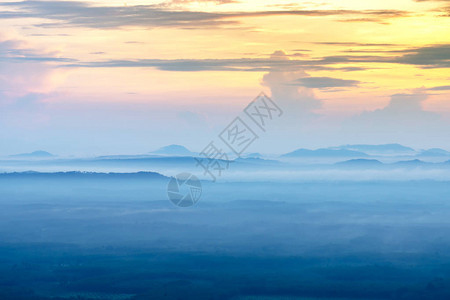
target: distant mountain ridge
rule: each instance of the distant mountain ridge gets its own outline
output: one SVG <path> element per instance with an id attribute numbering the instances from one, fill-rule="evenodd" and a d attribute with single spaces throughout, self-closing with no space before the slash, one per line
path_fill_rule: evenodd
<path id="1" fill-rule="evenodd" d="M 173 144 L 158 149 L 152 152 L 149 153 L 153 154 L 172 155 L 185 156 L 192 156 L 197 154 L 193 152 L 192 152 L 185 147 L 180 145 Z"/>
<path id="2" fill-rule="evenodd" d="M 336 163 L 336 165 L 343 166 L 350 166 L 365 167 L 369 167 L 380 166 L 384 164 L 378 160 L 374 159 L 352 159 L 345 161 Z"/>
<path id="3" fill-rule="evenodd" d="M 437 168 L 442 169 L 442 168 L 447 169 L 450 165 L 450 160 L 443 162 L 426 162 L 418 159 L 406 160 L 388 163 L 384 163 L 378 160 L 372 159 L 352 159 L 348 160 L 335 163 L 335 166 L 339 167 L 357 169 L 366 170 L 383 168 L 384 169 L 409 169 L 424 168 L 433 169 Z"/>
<path id="4" fill-rule="evenodd" d="M 420 166 L 433 165 L 433 163 L 424 162 L 424 161 L 417 159 L 413 159 L 415 160 L 399 161 L 394 163 L 393 165 L 407 167 L 413 167 Z"/>
<path id="5" fill-rule="evenodd" d="M 440 148 L 434 148 L 418 151 L 410 147 L 394 143 L 392 144 L 381 144 L 377 145 L 365 144 L 351 144 L 325 148 L 321 148 L 314 150 L 302 148 L 296 150 L 282 155 L 279 157 L 301 157 L 310 158 L 329 157 L 327 158 L 338 157 L 361 158 L 371 156 L 390 156 L 425 157 L 443 157 L 450 156 L 450 152 Z"/>
<path id="6" fill-rule="evenodd" d="M 258 153 L 247 153 L 249 154 L 245 154 L 244 157 L 245 158 L 262 158 L 263 156 L 262 154 Z"/>
<path id="7" fill-rule="evenodd" d="M 5 178 L 26 177 L 30 178 L 35 177 L 43 178 L 56 177 L 71 179 L 77 178 L 84 179 L 94 178 L 99 179 L 103 178 L 114 179 L 131 179 L 136 178 L 166 179 L 170 178 L 156 172 L 148 172 L 144 171 L 129 173 L 117 173 L 111 172 L 107 173 L 101 172 L 82 172 L 78 171 L 58 172 L 46 172 L 26 171 L 23 172 L 16 172 L 0 173 L 0 178 Z"/>
<path id="8" fill-rule="evenodd" d="M 323 148 L 315 150 L 305 149 L 302 148 L 286 154 L 280 156 L 282 157 L 289 158 L 296 158 L 302 157 L 309 158 L 313 157 L 317 158 L 318 157 L 366 157 L 369 155 L 362 152 L 350 150 L 342 149 L 331 149 Z"/>
<path id="9" fill-rule="evenodd" d="M 328 149 L 342 149 L 356 151 L 363 152 L 370 155 L 403 154 L 408 154 L 412 155 L 418 153 L 413 148 L 401 145 L 402 144 L 381 144 L 377 145 L 363 144 L 355 144 L 353 145 L 344 145 L 336 147 L 332 147 Z"/>
<path id="10" fill-rule="evenodd" d="M 432 149 L 423 150 L 417 155 L 420 157 L 437 157 L 450 156 L 450 152 L 443 149 L 437 148 L 430 148 Z"/>

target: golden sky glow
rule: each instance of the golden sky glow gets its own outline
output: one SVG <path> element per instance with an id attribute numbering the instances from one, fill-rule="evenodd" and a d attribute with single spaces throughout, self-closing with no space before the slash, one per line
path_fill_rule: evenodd
<path id="1" fill-rule="evenodd" d="M 204 1 L 116 1 L 71 2 L 57 1 L 3 1 L 0 7 L 0 34 L 4 103 L 13 103 L 17 97 L 38 93 L 43 103 L 146 103 L 161 106 L 208 105 L 212 103 L 240 109 L 261 90 L 272 95 L 276 86 L 297 86 L 299 98 L 304 92 L 320 103 L 308 109 L 324 116 L 341 118 L 385 107 L 393 94 L 424 93 L 428 96 L 421 104 L 424 109 L 448 116 L 450 112 L 449 96 L 450 38 L 449 2 L 428 0 L 370 1 L 232 1 L 226 0 Z"/>
<path id="2" fill-rule="evenodd" d="M 272 1 L 245 1 L 218 5 L 219 1 L 175 1 L 169 2 L 147 1 L 91 1 L 88 5 L 108 7 L 130 7 L 138 5 L 155 5 L 165 10 L 215 12 L 240 15 L 245 12 L 298 11 L 308 11 L 312 10 L 329 11 L 344 10 L 334 15 L 294 15 L 239 16 L 222 19 L 226 24 L 197 26 L 193 23 L 185 26 L 145 25 L 124 25 L 106 29 L 85 24 L 53 26 L 47 27 L 41 24 L 64 24 L 64 20 L 56 20 L 44 14 L 39 18 L 18 18 L 2 20 L 3 25 L 2 35 L 10 39 L 20 40 L 25 48 L 38 49 L 56 56 L 87 62 L 113 60 L 160 59 L 170 60 L 181 59 L 215 59 L 268 58 L 274 51 L 283 51 L 294 59 L 317 59 L 321 57 L 347 55 L 371 55 L 383 58 L 399 56 L 402 52 L 393 52 L 432 45 L 449 43 L 449 18 L 436 16 L 435 10 L 442 6 L 442 2 L 428 1 L 419 2 L 403 0 L 399 1 L 322 1 L 316 3 L 309 1 L 286 2 Z M 64 91 L 72 88 L 84 92 L 107 90 L 116 93 L 126 92 L 156 94 L 172 91 L 201 93 L 212 96 L 219 89 L 227 90 L 230 94 L 241 93 L 252 95 L 259 87 L 259 80 L 264 72 L 232 72 L 217 70 L 195 72 L 159 71 L 149 67 L 123 69 L 117 72 L 102 68 L 74 68 L 67 72 L 57 72 L 53 76 L 62 76 L 68 79 L 56 88 Z M 332 77 L 349 80 L 357 80 L 361 82 L 357 87 L 323 94 L 320 89 L 316 91 L 320 97 L 339 98 L 355 92 L 376 95 L 408 89 L 445 85 L 448 80 L 448 68 L 426 69 L 412 65 L 389 64 L 365 62 L 356 62 L 333 66 L 338 67 L 363 67 L 361 71 L 345 72 L 325 70 L 305 70 L 309 76 Z M 382 11 L 388 17 L 374 15 L 360 16 L 358 12 Z M 18 6 L 2 7 L 3 11 L 29 11 Z M 393 11 L 403 11 L 405 16 L 388 16 Z M 376 105 L 377 99 L 373 98 L 366 106 Z M 366 45 L 360 44 L 393 44 L 388 46 Z M 61 82 L 65 80 L 52 78 L 53 82 Z M 348 43 L 344 44 L 318 44 L 322 43 Z M 121 78 L 125 73 L 129 81 Z"/>

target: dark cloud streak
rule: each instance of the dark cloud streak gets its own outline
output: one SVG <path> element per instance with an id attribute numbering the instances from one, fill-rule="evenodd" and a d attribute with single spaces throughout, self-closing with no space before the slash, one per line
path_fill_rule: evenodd
<path id="1" fill-rule="evenodd" d="M 450 68 L 450 44 L 443 44 L 441 45 L 436 45 L 413 49 L 410 54 L 406 54 L 401 57 L 395 59 L 395 62 L 405 64 L 418 65 L 424 68 Z"/>
<path id="2" fill-rule="evenodd" d="M 437 91 L 445 91 L 450 90 L 450 85 L 445 85 L 447 86 L 438 86 L 430 88 L 428 88 L 428 90 Z"/>
<path id="3" fill-rule="evenodd" d="M 303 77 L 305 78 L 300 78 L 290 85 L 294 85 L 303 86 L 309 88 L 319 88 L 319 89 L 339 87 L 353 87 L 357 86 L 362 82 L 355 80 L 347 80 L 329 77 Z"/>

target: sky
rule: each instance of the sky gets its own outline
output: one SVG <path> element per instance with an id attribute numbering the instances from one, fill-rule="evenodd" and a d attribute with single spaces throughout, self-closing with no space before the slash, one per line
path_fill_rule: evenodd
<path id="1" fill-rule="evenodd" d="M 450 150 L 450 2 L 445 0 L 352 1 L 240 1 L 236 0 L 99 1 L 4 1 L 0 2 L 0 156 L 42 150 L 62 155 L 140 154 L 171 144 L 181 144 L 199 152 L 212 140 L 262 91 L 270 96 L 284 111 L 283 116 L 249 148 L 249 152 L 284 153 L 299 148 L 315 148 L 357 143 L 400 143 L 420 149 L 438 147 Z"/>

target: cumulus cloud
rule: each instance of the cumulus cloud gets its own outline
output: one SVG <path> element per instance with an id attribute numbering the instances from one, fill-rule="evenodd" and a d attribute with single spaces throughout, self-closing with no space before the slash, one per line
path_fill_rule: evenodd
<path id="1" fill-rule="evenodd" d="M 384 108 L 369 112 L 365 112 L 353 119 L 353 121 L 361 125 L 365 125 L 373 130 L 378 130 L 384 128 L 395 131 L 402 130 L 408 131 L 418 129 L 428 124 L 433 123 L 440 117 L 437 114 L 423 110 L 422 106 L 423 102 L 427 100 L 428 96 L 424 91 L 420 90 L 415 92 L 407 94 L 405 93 L 392 95 L 389 104 Z"/>
<path id="2" fill-rule="evenodd" d="M 322 136 L 322 132 L 329 132 L 326 128 L 328 125 L 321 122 L 321 117 L 316 111 L 322 107 L 322 101 L 315 96 L 313 89 L 303 86 L 291 85 L 296 79 L 309 77 L 309 75 L 303 68 L 292 68 L 288 66 L 285 68 L 274 68 L 264 75 L 261 82 L 262 85 L 270 89 L 271 97 L 283 111 L 283 115 L 268 126 L 269 130 L 263 134 L 265 136 L 258 141 L 255 149 L 256 151 L 267 152 L 276 149 L 294 149 L 308 141 L 308 144 L 313 143 Z M 289 57 L 283 51 L 278 51 L 272 54 L 271 59 L 289 61 Z"/>
<path id="3" fill-rule="evenodd" d="M 438 114 L 423 109 L 423 105 L 429 96 L 424 89 L 419 89 L 408 93 L 396 94 L 392 95 L 389 104 L 384 108 L 373 111 L 365 112 L 348 120 L 343 124 L 342 135 L 346 135 L 353 141 L 364 143 L 382 142 L 397 142 L 412 145 L 423 143 L 431 145 L 438 145 L 447 143 L 445 140 L 450 128 L 450 123 Z"/>
<path id="4" fill-rule="evenodd" d="M 301 87 L 290 84 L 300 77 L 305 78 L 309 76 L 303 69 L 291 69 L 287 63 L 286 68 L 274 68 L 268 73 L 263 76 L 262 84 L 270 88 L 272 96 L 278 103 L 288 111 L 288 115 L 298 116 L 307 114 L 311 114 L 313 110 L 320 107 L 321 105 L 320 101 L 315 98 L 312 90 L 307 87 Z M 282 51 L 276 51 L 271 55 L 271 59 L 278 61 L 284 61 L 289 62 L 289 57 Z"/>
<path id="5" fill-rule="evenodd" d="M 328 77 L 312 77 L 302 68 L 293 69 L 288 67 L 286 69 L 280 68 L 273 69 L 263 77 L 262 84 L 270 88 L 273 98 L 286 113 L 278 125 L 276 133 L 295 142 L 298 146 L 301 140 L 310 142 L 330 144 L 336 139 L 350 143 L 378 143 L 397 142 L 414 145 L 423 144 L 440 145 L 450 129 L 450 123 L 438 114 L 423 109 L 424 102 L 429 98 L 425 88 L 415 90 L 411 92 L 392 95 L 388 105 L 382 109 L 365 112 L 346 120 L 341 124 L 336 120 L 332 120 L 317 113 L 322 104 L 321 100 L 314 95 L 313 88 L 321 88 L 355 86 L 361 82 L 354 80 L 346 80 Z M 272 55 L 271 59 L 289 61 L 288 57 L 279 50 Z M 437 87 L 436 90 L 446 90 L 448 87 Z M 418 141 L 417 137 L 421 137 L 422 141 Z"/>
<path id="6" fill-rule="evenodd" d="M 17 39 L 2 39 L 0 36 L 0 59 L 2 63 L 0 66 L 0 89 L 3 95 L 3 102 L 16 98 L 25 96 L 29 93 L 40 94 L 50 92 L 58 82 L 58 78 L 62 78 L 61 74 L 68 72 L 49 63 L 66 62 L 73 61 L 73 60 L 57 57 L 55 52 L 47 51 L 40 49 L 34 49 L 24 41 Z"/>
<path id="7" fill-rule="evenodd" d="M 265 75 L 262 83 L 270 88 L 273 98 L 287 113 L 277 125 L 276 129 L 270 135 L 264 136 L 263 146 L 269 149 L 274 143 L 282 147 L 295 149 L 302 145 L 309 145 L 313 144 L 326 145 L 345 142 L 350 144 L 355 143 L 381 144 L 386 143 L 401 143 L 418 147 L 435 145 L 435 147 L 448 145 L 447 137 L 450 130 L 450 122 L 440 114 L 423 109 L 424 104 L 429 98 L 427 89 L 423 88 L 408 92 L 392 95 L 386 107 L 372 111 L 367 111 L 342 121 L 328 118 L 319 114 L 317 109 L 321 107 L 322 102 L 314 96 L 313 88 L 293 86 L 289 83 L 297 77 L 310 78 L 305 71 L 294 72 L 290 71 L 272 71 Z M 438 89 L 447 90 L 446 86 L 436 88 Z"/>

